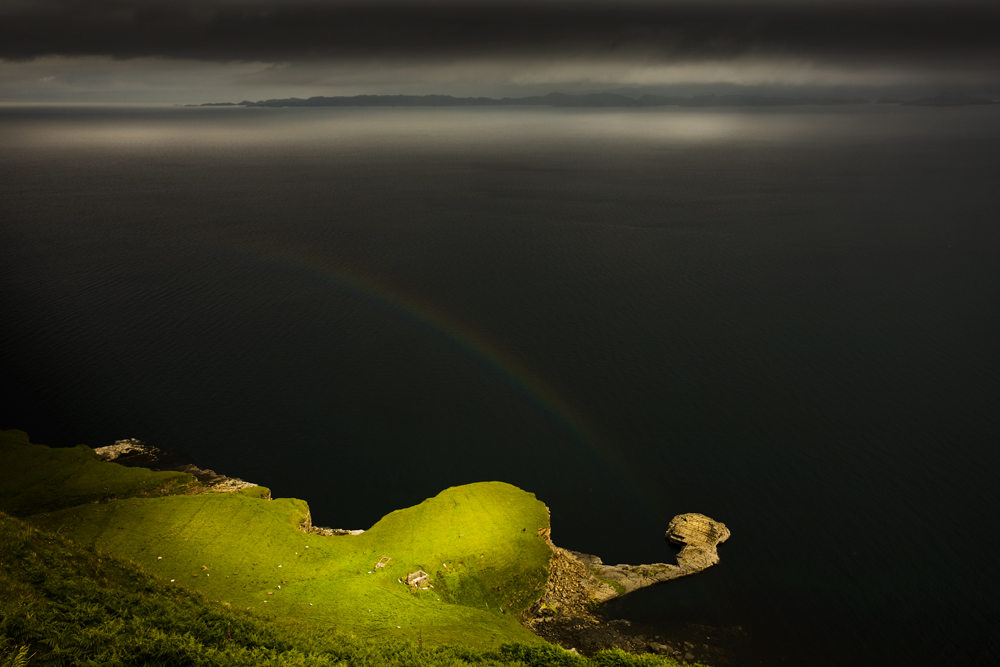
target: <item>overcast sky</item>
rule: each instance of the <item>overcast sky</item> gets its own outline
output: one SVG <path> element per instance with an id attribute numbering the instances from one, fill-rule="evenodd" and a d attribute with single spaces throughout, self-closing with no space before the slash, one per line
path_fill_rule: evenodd
<path id="1" fill-rule="evenodd" d="M 0 13 L 0 102 L 148 102 L 191 103 L 296 96 L 392 93 L 512 96 L 552 91 L 721 92 L 751 87 L 756 91 L 870 90 L 874 93 L 963 89 L 1000 92 L 1000 2 L 993 0 L 781 0 L 764 3 L 751 0 L 647 1 L 617 2 L 609 0 L 457 1 L 301 0 L 1 0 Z"/>

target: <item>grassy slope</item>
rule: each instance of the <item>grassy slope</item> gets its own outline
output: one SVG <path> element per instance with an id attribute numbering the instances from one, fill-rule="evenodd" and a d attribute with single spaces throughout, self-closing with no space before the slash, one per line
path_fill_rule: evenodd
<path id="1" fill-rule="evenodd" d="M 296 528 L 305 515 L 305 503 L 294 499 L 258 500 L 228 493 L 126 500 L 71 508 L 32 517 L 34 524 L 57 531 L 78 541 L 133 559 L 151 573 L 245 609 L 366 635 L 386 633 L 415 640 L 421 633 L 425 641 L 484 646 L 514 640 L 538 640 L 517 623 L 514 614 L 539 596 L 545 581 L 548 551 L 535 529 L 548 524 L 544 507 L 530 495 L 501 482 L 451 488 L 415 507 L 394 512 L 360 536 L 324 537 L 304 534 Z M 397 580 L 420 568 L 430 573 L 435 588 L 413 593 Z M 373 566 L 383 554 L 392 557 L 387 567 L 376 571 Z M 538 524 L 522 532 L 527 518 Z M 522 519 L 515 528 L 510 521 L 516 517 Z M 500 612 L 503 604 L 511 613 Z"/>
<path id="2" fill-rule="evenodd" d="M 494 482 L 451 488 L 413 508 L 393 512 L 361 536 L 324 537 L 304 534 L 297 527 L 309 510 L 303 501 L 292 499 L 263 500 L 242 494 L 171 495 L 92 502 L 31 515 L 31 522 L 83 543 L 133 560 L 148 572 L 241 609 L 368 637 L 378 636 L 487 647 L 507 641 L 536 642 L 541 641 L 518 624 L 514 616 L 538 598 L 546 581 L 549 550 L 537 530 L 548 526 L 547 510 L 533 495 L 506 484 Z M 162 474 L 99 462 L 84 448 L 55 450 L 27 444 L 5 433 L 2 450 L 4 465 L 32 471 L 29 477 L 6 476 L 0 483 L 0 499 L 9 507 L 25 510 L 33 498 L 47 508 L 71 504 L 60 492 L 60 484 L 67 484 L 69 500 L 94 499 L 94 491 L 121 497 L 143 492 L 148 484 L 183 483 L 181 479 L 149 477 Z M 418 568 L 430 573 L 434 589 L 412 592 L 398 580 Z M 393 558 L 385 569 L 374 570 L 374 565 L 383 554 Z"/>
<path id="3" fill-rule="evenodd" d="M 120 558 L 109 556 L 0 512 L 0 625 L 0 665 L 9 664 L 20 648 L 32 655 L 30 665 L 123 667 L 145 665 L 208 665 L 224 667 L 271 665 L 385 667 L 462 667 L 472 664 L 488 667 L 647 667 L 677 665 L 664 658 L 608 652 L 588 660 L 547 644 L 509 645 L 487 651 L 458 647 L 418 647 L 394 636 L 360 639 L 344 633 L 317 630 L 310 624 L 287 619 L 271 619 L 208 600 L 201 594 L 169 583 Z"/>
<path id="4" fill-rule="evenodd" d="M 0 510 L 19 516 L 107 499 L 181 492 L 195 481 L 192 475 L 176 472 L 156 472 L 140 468 L 127 468 L 116 464 L 101 462 L 91 449 L 83 445 L 68 449 L 55 449 L 30 443 L 26 433 L 16 430 L 0 430 L 0 458 L 3 462 L 3 476 L 0 480 Z"/>

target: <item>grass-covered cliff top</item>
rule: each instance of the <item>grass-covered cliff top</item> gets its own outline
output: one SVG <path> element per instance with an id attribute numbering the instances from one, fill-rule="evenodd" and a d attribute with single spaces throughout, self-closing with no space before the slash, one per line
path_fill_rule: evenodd
<path id="1" fill-rule="evenodd" d="M 497 481 L 450 488 L 416 506 L 391 513 L 358 536 L 322 536 L 301 531 L 309 507 L 297 499 L 264 500 L 250 488 L 238 493 L 202 493 L 190 475 L 125 467 L 100 461 L 89 448 L 52 449 L 30 443 L 21 431 L 1 431 L 0 511 L 0 586 L 14 595 L 0 597 L 0 640 L 6 651 L 24 643 L 39 653 L 31 664 L 278 664 L 464 664 L 468 662 L 583 665 L 588 661 L 545 643 L 518 624 L 515 616 L 539 598 L 545 586 L 551 552 L 539 530 L 548 528 L 548 510 L 531 494 Z M 673 664 L 665 659 L 609 653 L 597 660 L 620 664 Z M 418 569 L 429 573 L 431 587 L 412 589 L 399 581 Z"/>
<path id="2" fill-rule="evenodd" d="M 633 656 L 614 650 L 589 659 L 572 654 L 557 646 L 541 643 L 510 643 L 488 650 L 459 645 L 419 646 L 391 635 L 361 638 L 341 631 L 320 629 L 311 624 L 286 618 L 268 618 L 213 601 L 198 592 L 172 584 L 123 559 L 81 545 L 61 535 L 35 528 L 32 524 L 0 512 L 0 620 L 0 665 L 7 667 L 22 649 L 28 665 L 56 665 L 94 667 L 181 665 L 222 667 L 251 666 L 463 667 L 467 665 L 562 667 L 649 667 L 674 663 L 650 656 Z"/>

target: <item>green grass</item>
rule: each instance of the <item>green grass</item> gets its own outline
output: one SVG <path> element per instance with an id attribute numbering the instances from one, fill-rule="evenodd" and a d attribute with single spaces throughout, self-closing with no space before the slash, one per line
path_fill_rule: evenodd
<path id="1" fill-rule="evenodd" d="M 602 578 L 599 576 L 600 570 L 596 568 L 592 568 L 592 572 L 597 579 L 602 582 L 610 586 L 620 595 L 626 594 L 626 590 L 624 586 L 615 581 Z"/>
<path id="2" fill-rule="evenodd" d="M 308 509 L 303 501 L 292 499 L 260 500 L 234 494 L 212 494 L 123 500 L 75 507 L 30 517 L 34 524 L 133 560 L 149 572 L 205 595 L 264 615 L 298 619 L 322 627 L 334 627 L 360 635 L 389 635 L 414 640 L 420 635 L 429 642 L 490 646 L 513 640 L 539 641 L 516 621 L 515 615 L 540 596 L 547 577 L 548 548 L 535 531 L 548 523 L 544 507 L 531 495 L 503 483 L 486 483 L 449 489 L 413 508 L 391 513 L 363 535 L 327 537 L 306 534 L 297 529 Z M 433 588 L 413 592 L 398 580 L 419 569 L 429 572 Z M 392 558 L 384 569 L 373 568 L 384 554 Z M 531 519 L 536 526 L 521 525 Z"/>
<path id="3" fill-rule="evenodd" d="M 459 643 L 466 646 L 491 647 L 510 641 L 541 642 L 518 623 L 515 616 L 539 598 L 546 583 L 549 549 L 537 530 L 549 527 L 546 507 L 532 495 L 505 483 L 491 482 L 450 488 L 418 505 L 389 514 L 362 535 L 325 537 L 298 530 L 309 511 L 305 502 L 295 499 L 263 500 L 258 493 L 141 496 L 147 486 L 185 488 L 186 478 L 99 462 L 86 447 L 57 450 L 30 444 L 22 432 L 3 432 L 3 467 L 32 472 L 0 479 L 0 499 L 37 526 L 132 560 L 154 575 L 238 608 L 271 617 L 289 618 L 366 637 L 383 636 L 432 644 Z M 419 568 L 431 574 L 431 589 L 413 591 L 398 581 Z M 373 567 L 383 555 L 391 559 L 383 569 Z M 44 511 L 31 512 L 31 500 Z"/>
<path id="4" fill-rule="evenodd" d="M 545 586 L 550 552 L 538 529 L 548 528 L 548 511 L 534 496 L 506 483 L 490 482 L 450 488 L 416 506 L 391 513 L 362 535 L 328 537 L 303 533 L 298 527 L 308 516 L 307 503 L 294 499 L 268 500 L 266 488 L 228 494 L 183 494 L 198 486 L 189 475 L 153 472 L 99 461 L 87 447 L 56 450 L 31 444 L 21 431 L 0 431 L 0 508 L 28 519 L 0 513 L 0 667 L 30 658 L 31 665 L 357 665 L 361 666 L 520 665 L 587 667 L 674 665 L 669 659 L 611 651 L 587 660 L 544 642 L 517 623 L 516 615 L 537 600 Z M 431 574 L 431 588 L 413 591 L 398 581 L 419 568 Z M 385 568 L 373 567 L 383 557 L 389 557 Z"/>
<path id="5" fill-rule="evenodd" d="M 478 665 L 485 667 L 648 667 L 677 665 L 673 661 L 653 656 L 633 656 L 614 650 L 588 660 L 548 644 L 509 643 L 488 650 L 460 646 L 421 646 L 393 635 L 362 638 L 339 629 L 320 629 L 308 623 L 286 618 L 271 618 L 216 602 L 195 591 L 171 584 L 130 562 L 81 545 L 0 512 L 0 624 L 0 666 L 14 665 L 18 655 L 31 656 L 30 665 L 125 667 L 152 665 L 258 666 L 455 667 Z"/>

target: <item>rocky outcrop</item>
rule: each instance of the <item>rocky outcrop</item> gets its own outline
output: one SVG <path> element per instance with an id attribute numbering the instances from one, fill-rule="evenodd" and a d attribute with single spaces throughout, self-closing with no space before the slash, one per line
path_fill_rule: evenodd
<path id="1" fill-rule="evenodd" d="M 645 587 L 699 572 L 719 562 L 717 545 L 729 538 L 730 532 L 726 525 L 703 515 L 691 513 L 676 516 L 670 523 L 665 537 L 684 546 L 677 556 L 677 564 L 656 563 L 645 565 L 606 565 L 599 557 L 558 548 L 551 542 L 548 529 L 542 532 L 553 552 L 546 591 L 540 600 L 524 614 L 522 620 L 529 628 L 536 629 L 537 625 L 558 617 L 581 617 L 592 618 L 591 612 L 596 605 Z"/>
<path id="2" fill-rule="evenodd" d="M 94 451 L 98 458 L 104 461 L 114 461 L 118 459 L 135 458 L 141 456 L 145 457 L 152 461 L 158 460 L 159 449 L 144 444 L 136 438 L 118 440 L 112 445 L 103 447 L 95 448 Z"/>
<path id="3" fill-rule="evenodd" d="M 665 536 L 672 541 L 684 545 L 676 557 L 677 565 L 659 563 L 644 565 L 605 565 L 599 557 L 582 554 L 573 554 L 582 562 L 589 567 L 594 577 L 606 585 L 595 590 L 594 599 L 599 603 L 651 585 L 699 572 L 719 562 L 717 545 L 729 539 L 730 531 L 723 523 L 717 522 L 701 514 L 690 513 L 676 516 L 670 523 Z"/>
<path id="4" fill-rule="evenodd" d="M 325 527 L 312 526 L 307 529 L 304 529 L 304 532 L 326 536 L 351 536 L 360 535 L 366 531 L 360 529 L 356 530 L 327 528 Z"/>
<path id="5" fill-rule="evenodd" d="M 100 460 L 136 467 L 146 467 L 156 470 L 169 470 L 192 474 L 200 484 L 190 490 L 196 493 L 208 492 L 217 493 L 229 493 L 245 488 L 258 486 L 257 484 L 219 474 L 209 469 L 202 469 L 191 464 L 175 465 L 161 465 L 167 457 L 162 450 L 143 443 L 136 438 L 115 441 L 113 445 L 93 449 Z"/>
<path id="6" fill-rule="evenodd" d="M 669 524 L 666 537 L 677 543 L 685 545 L 677 555 L 678 566 L 687 574 L 698 572 L 719 562 L 719 558 L 716 547 L 727 540 L 731 534 L 726 525 L 696 513 L 677 515 Z"/>
<path id="7" fill-rule="evenodd" d="M 365 532 L 364 530 L 359 530 L 337 529 L 312 525 L 311 513 L 307 510 L 303 519 L 299 525 L 299 529 L 303 532 L 309 534 L 314 534 L 322 536 L 348 536 L 359 535 Z"/>
<path id="8" fill-rule="evenodd" d="M 257 487 L 257 484 L 245 481 L 239 478 L 233 478 L 219 474 L 212 470 L 199 468 L 191 464 L 186 464 L 171 469 L 192 474 L 203 485 L 203 491 L 215 493 L 227 493 L 236 491 L 244 488 Z"/>

